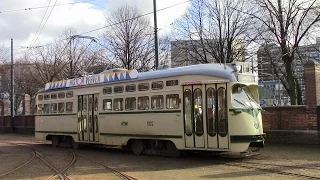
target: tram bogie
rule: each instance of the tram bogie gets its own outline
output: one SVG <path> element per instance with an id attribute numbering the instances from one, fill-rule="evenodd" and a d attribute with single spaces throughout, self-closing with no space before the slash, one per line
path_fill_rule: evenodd
<path id="1" fill-rule="evenodd" d="M 206 64 L 140 73 L 134 70 L 121 70 L 114 72 L 104 73 L 55 82 L 48 83 L 45 89 L 39 92 L 37 96 L 36 135 L 36 139 L 51 140 L 56 145 L 56 139 L 69 142 L 74 148 L 78 148 L 80 144 L 99 144 L 111 146 L 121 146 L 131 150 L 136 154 L 159 154 L 167 156 L 171 154 L 175 156 L 185 151 L 237 152 L 244 152 L 251 148 L 261 148 L 264 144 L 261 109 L 258 103 L 258 87 L 252 74 L 244 71 L 240 72 L 231 64 Z"/>

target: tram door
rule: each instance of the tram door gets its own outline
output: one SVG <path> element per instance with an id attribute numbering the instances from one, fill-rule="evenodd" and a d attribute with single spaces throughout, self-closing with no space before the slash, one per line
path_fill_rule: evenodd
<path id="1" fill-rule="evenodd" d="M 184 102 L 184 109 L 185 141 L 186 147 L 197 147 L 204 148 L 205 146 L 204 130 L 203 117 L 203 97 L 202 86 L 200 85 L 187 85 L 189 86 L 184 86 L 184 96 L 183 94 Z"/>
<path id="2" fill-rule="evenodd" d="M 79 141 L 91 141 L 89 142 L 99 141 L 98 124 L 98 95 L 93 94 L 91 95 L 82 95 L 78 96 L 78 133 Z"/>
<path id="3" fill-rule="evenodd" d="M 228 141 L 228 130 L 227 107 L 227 103 L 226 84 L 207 84 L 206 87 L 206 110 L 205 108 L 206 114 L 207 136 L 207 142 L 208 148 L 214 148 L 227 149 L 229 148 Z"/>

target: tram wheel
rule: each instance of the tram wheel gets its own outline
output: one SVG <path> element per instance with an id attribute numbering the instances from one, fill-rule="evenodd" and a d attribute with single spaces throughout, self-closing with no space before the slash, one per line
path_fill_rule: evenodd
<path id="1" fill-rule="evenodd" d="M 73 149 L 78 149 L 79 147 L 79 143 L 75 142 L 73 138 L 71 136 L 71 145 Z"/>
<path id="2" fill-rule="evenodd" d="M 143 142 L 142 140 L 133 140 L 133 142 L 131 144 L 131 148 L 134 154 L 139 155 L 141 155 L 142 154 L 144 149 Z"/>
<path id="3" fill-rule="evenodd" d="M 57 147 L 59 144 L 59 137 L 57 136 L 52 136 L 52 140 L 51 138 L 52 141 L 52 145 L 53 147 Z"/>

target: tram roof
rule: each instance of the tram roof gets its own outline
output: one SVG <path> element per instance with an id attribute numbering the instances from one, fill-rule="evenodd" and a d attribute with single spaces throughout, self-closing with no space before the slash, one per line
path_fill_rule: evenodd
<path id="1" fill-rule="evenodd" d="M 173 68 L 159 69 L 154 71 L 142 72 L 137 74 L 137 78 L 134 79 L 117 81 L 107 82 L 96 84 L 94 85 L 110 84 L 112 84 L 124 82 L 131 82 L 145 80 L 155 79 L 179 76 L 188 75 L 198 75 L 213 76 L 219 78 L 225 79 L 231 81 L 237 81 L 237 80 L 234 67 L 230 64 L 199 64 L 195 65 L 187 66 Z M 54 89 L 50 90 L 41 89 L 39 92 L 50 91 Z M 62 90 L 63 89 L 71 88 L 73 87 L 67 87 L 63 88 L 59 88 Z M 80 87 L 91 86 L 94 84 L 89 84 L 91 85 L 86 85 Z M 60 89 L 56 89 L 54 90 L 59 90 Z"/>

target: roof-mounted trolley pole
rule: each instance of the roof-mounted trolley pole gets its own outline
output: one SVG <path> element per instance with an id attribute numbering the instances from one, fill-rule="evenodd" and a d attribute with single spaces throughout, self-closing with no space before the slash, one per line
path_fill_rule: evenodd
<path id="1" fill-rule="evenodd" d="M 158 69 L 159 58 L 158 55 L 158 42 L 157 27 L 157 19 L 156 4 L 156 0 L 153 0 L 154 12 L 154 25 L 155 41 L 154 39 L 155 45 L 155 68 Z"/>

